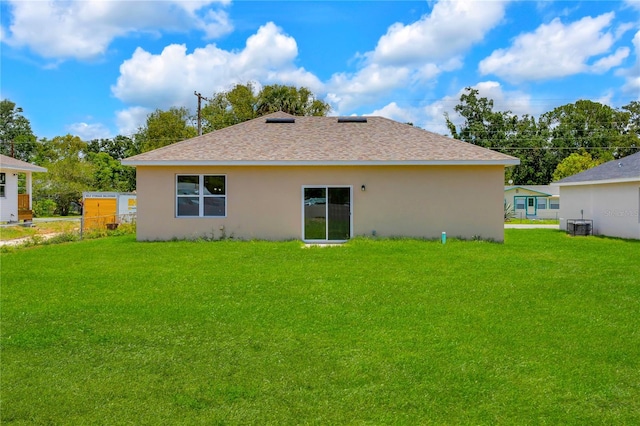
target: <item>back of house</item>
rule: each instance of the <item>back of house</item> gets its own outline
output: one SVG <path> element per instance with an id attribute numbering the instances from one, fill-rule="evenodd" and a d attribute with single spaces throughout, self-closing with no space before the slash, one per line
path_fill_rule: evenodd
<path id="1" fill-rule="evenodd" d="M 138 240 L 160 240 L 203 237 L 282 240 L 299 239 L 310 242 L 344 241 L 355 236 L 372 236 L 437 238 L 445 231 L 451 236 L 465 238 L 477 237 L 499 241 L 504 239 L 502 199 L 505 167 L 520 163 L 516 158 L 380 117 L 301 117 L 275 113 L 123 160 L 123 164 L 137 167 Z"/>

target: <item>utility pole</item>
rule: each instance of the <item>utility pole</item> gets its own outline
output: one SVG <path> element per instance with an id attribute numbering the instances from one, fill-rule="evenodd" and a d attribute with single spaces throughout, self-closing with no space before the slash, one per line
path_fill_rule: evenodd
<path id="1" fill-rule="evenodd" d="M 204 97 L 199 93 L 195 91 L 194 90 L 194 95 L 198 97 L 197 117 L 198 125 L 198 135 L 200 136 L 202 135 L 201 116 L 201 100 L 209 101 L 210 100 L 205 97 Z"/>

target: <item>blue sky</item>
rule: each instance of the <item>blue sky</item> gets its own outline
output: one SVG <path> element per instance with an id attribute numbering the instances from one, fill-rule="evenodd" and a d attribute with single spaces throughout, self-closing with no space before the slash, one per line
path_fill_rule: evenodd
<path id="1" fill-rule="evenodd" d="M 197 104 L 194 90 L 208 96 L 240 83 L 304 85 L 332 106 L 331 115 L 381 115 L 443 134 L 447 133 L 443 114 L 448 111 L 456 119 L 453 109 L 465 87 L 474 87 L 495 101 L 495 109 L 536 116 L 561 105 L 585 98 L 618 108 L 640 98 L 640 1 L 236 1 L 108 0 L 110 1 L 1 1 L 1 96 L 21 106 L 38 138 L 75 134 L 86 140 L 133 134 L 153 110 L 183 105 L 194 112 Z"/>

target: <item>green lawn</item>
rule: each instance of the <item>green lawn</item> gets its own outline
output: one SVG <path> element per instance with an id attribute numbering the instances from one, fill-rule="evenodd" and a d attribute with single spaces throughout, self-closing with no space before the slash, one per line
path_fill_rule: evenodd
<path id="1" fill-rule="evenodd" d="M 504 222 L 507 224 L 554 224 L 558 225 L 559 224 L 559 220 L 549 219 L 529 219 L 513 218 Z"/>
<path id="2" fill-rule="evenodd" d="M 640 242 L 592 237 L 570 237 L 556 230 L 506 230 L 506 244 L 449 240 L 446 245 L 433 241 L 356 239 L 338 248 L 302 248 L 300 242 L 194 242 L 138 243 L 126 236 L 28 248 L 1 254 L 1 424 L 9 424 L 429 424 L 640 424 Z"/>

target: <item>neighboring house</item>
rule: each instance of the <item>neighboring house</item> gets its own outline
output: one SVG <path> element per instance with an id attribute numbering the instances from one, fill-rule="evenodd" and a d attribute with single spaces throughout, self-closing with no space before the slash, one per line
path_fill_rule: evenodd
<path id="1" fill-rule="evenodd" d="M 137 167 L 137 239 L 142 240 L 166 240 L 174 238 L 221 237 L 276 240 L 295 239 L 320 242 L 345 240 L 358 235 L 396 236 L 439 238 L 444 231 L 450 236 L 469 238 L 476 237 L 504 241 L 502 204 L 504 167 L 519 164 L 517 158 L 432 133 L 415 127 L 379 117 L 298 117 L 278 112 L 122 160 L 122 164 Z"/>
<path id="2" fill-rule="evenodd" d="M 47 169 L 19 160 L 0 154 L 0 222 L 9 222 L 30 221 L 33 219 L 32 206 L 32 172 L 46 172 Z M 23 190 L 19 192 L 19 181 L 23 179 Z"/>
<path id="3" fill-rule="evenodd" d="M 632 155 L 605 163 L 593 168 L 561 180 L 552 184 L 559 186 L 562 203 L 560 211 L 560 229 L 567 229 L 567 220 L 578 219 L 593 220 L 593 234 L 627 238 L 640 239 L 640 152 Z"/>
<path id="4" fill-rule="evenodd" d="M 559 193 L 559 187 L 550 185 L 523 185 L 519 186 L 504 186 L 504 202 L 513 206 L 516 219 L 559 219 L 559 210 L 560 206 Z"/>

